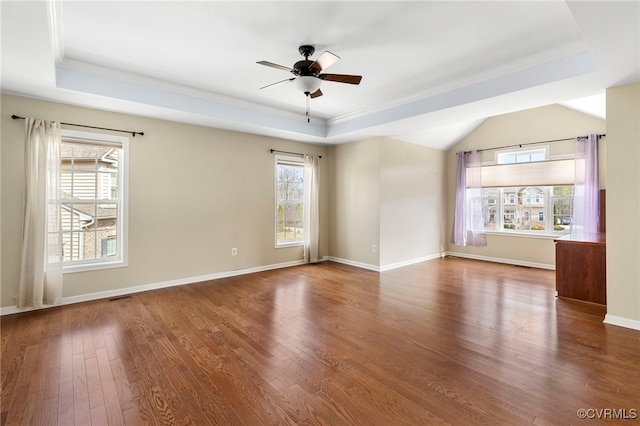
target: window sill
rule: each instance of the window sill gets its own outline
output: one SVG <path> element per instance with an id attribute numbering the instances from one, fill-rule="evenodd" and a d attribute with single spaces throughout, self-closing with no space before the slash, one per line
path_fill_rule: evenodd
<path id="1" fill-rule="evenodd" d="M 91 263 L 72 265 L 63 266 L 63 274 L 69 274 L 73 273 L 94 271 L 124 267 L 129 265 L 124 261 L 113 261 L 111 262 Z"/>
<path id="2" fill-rule="evenodd" d="M 488 235 L 504 236 L 511 237 L 531 238 L 544 239 L 556 239 L 569 234 L 566 233 L 562 234 L 539 233 L 521 232 L 516 231 L 512 232 L 488 231 L 484 232 Z"/>
<path id="3" fill-rule="evenodd" d="M 275 246 L 275 248 L 285 248 L 292 247 L 303 246 L 305 242 L 301 241 L 294 241 L 296 242 L 282 243 L 277 243 Z"/>

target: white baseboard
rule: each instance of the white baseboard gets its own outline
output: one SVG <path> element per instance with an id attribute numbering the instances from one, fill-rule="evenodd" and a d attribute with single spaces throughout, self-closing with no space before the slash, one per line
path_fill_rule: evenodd
<path id="1" fill-rule="evenodd" d="M 608 314 L 606 314 L 603 323 L 628 328 L 635 330 L 640 330 L 640 320 L 634 320 L 621 317 L 615 316 Z"/>
<path id="2" fill-rule="evenodd" d="M 366 269 L 377 272 L 380 272 L 380 267 L 376 265 L 373 265 L 360 262 L 347 259 L 340 258 L 331 256 L 328 256 L 328 260 L 352 266 L 358 267 L 364 269 Z"/>
<path id="3" fill-rule="evenodd" d="M 521 266 L 551 270 L 555 270 L 555 264 L 546 264 L 512 259 L 498 258 L 486 256 L 475 255 L 463 253 L 455 252 L 446 252 L 445 255 L 450 256 L 479 260 Z"/>
<path id="4" fill-rule="evenodd" d="M 387 271 L 419 263 L 444 257 L 442 253 L 438 253 L 418 258 L 409 260 L 395 263 L 381 266 L 380 269 L 381 272 Z"/>
<path id="5" fill-rule="evenodd" d="M 383 272 L 418 263 L 443 257 L 443 254 L 438 253 L 431 255 L 386 265 L 380 266 L 364 263 L 347 259 L 329 256 L 328 260 L 353 266 L 378 272 Z"/>
<path id="6" fill-rule="evenodd" d="M 64 297 L 59 305 L 49 305 L 37 309 L 45 309 L 51 307 L 122 296 L 152 290 L 213 280 L 281 268 L 301 265 L 305 262 L 301 260 L 248 268 L 180 279 L 142 285 L 74 296 Z M 326 256 L 321 260 L 329 260 L 377 272 L 382 272 L 438 258 L 445 255 L 523 266 L 554 270 L 556 265 L 550 265 L 506 259 L 472 255 L 454 252 L 446 252 L 442 254 L 437 254 L 381 266 L 330 256 Z M 618 317 L 606 316 L 605 323 L 636 329 L 640 329 L 640 322 Z M 37 308 L 19 308 L 15 306 L 0 307 L 0 316 L 31 311 Z"/>
<path id="7" fill-rule="evenodd" d="M 109 298 L 121 296 L 169 287 L 192 284 L 207 281 L 270 270 L 296 266 L 304 264 L 304 260 L 295 261 L 280 263 L 217 273 L 200 276 L 191 277 L 137 286 L 92 293 L 75 296 L 63 297 L 61 303 L 57 305 L 47 305 L 41 308 L 19 308 L 16 306 L 9 306 L 0 308 L 0 316 L 30 311 L 83 302 Z M 327 260 L 325 256 L 322 260 Z"/>
<path id="8" fill-rule="evenodd" d="M 169 287 L 193 284 L 201 282 L 283 268 L 302 265 L 305 261 L 294 261 L 235 270 L 205 275 L 142 285 L 75 296 L 64 297 L 59 305 L 49 305 L 37 309 L 44 309 L 52 307 L 121 296 Z M 329 256 L 322 257 L 322 261 L 328 260 L 378 272 L 382 272 L 438 258 L 445 255 L 517 265 L 547 269 L 555 269 L 555 265 L 548 265 L 482 256 L 469 255 L 462 253 L 446 252 L 442 254 L 438 254 L 396 263 L 380 267 L 375 265 Z M 607 324 L 638 330 L 640 330 L 640 321 L 607 314 L 603 322 Z M 0 307 L 0 316 L 36 310 L 36 308 L 19 308 L 15 306 Z"/>

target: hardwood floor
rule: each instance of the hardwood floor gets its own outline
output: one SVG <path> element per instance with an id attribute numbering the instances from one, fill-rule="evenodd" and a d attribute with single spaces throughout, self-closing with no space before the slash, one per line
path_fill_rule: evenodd
<path id="1" fill-rule="evenodd" d="M 637 424 L 634 413 L 640 409 L 640 332 L 603 324 L 604 306 L 555 298 L 554 272 L 446 257 L 379 274 L 332 262 L 277 270 L 142 293 L 112 301 L 103 300 L 2 317 L 1 321 L 2 363 L 1 424 L 6 425 L 192 424 L 265 425 L 298 424 L 354 425 L 507 424 L 565 425 L 572 424 Z M 581 420 L 576 412 L 585 408 L 593 419 Z"/>

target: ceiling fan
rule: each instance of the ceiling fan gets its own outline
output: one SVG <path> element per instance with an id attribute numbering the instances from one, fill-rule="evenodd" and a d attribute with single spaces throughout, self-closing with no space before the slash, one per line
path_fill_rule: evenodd
<path id="1" fill-rule="evenodd" d="M 292 80 L 300 90 L 309 98 L 315 98 L 322 95 L 320 85 L 323 80 L 358 85 L 363 77 L 356 75 L 335 74 L 321 73 L 340 59 L 338 56 L 326 50 L 319 58 L 314 61 L 309 59 L 315 51 L 314 47 L 310 45 L 303 45 L 299 47 L 299 53 L 306 59 L 296 62 L 291 68 L 266 61 L 258 61 L 257 63 L 263 65 L 287 71 L 295 76 L 260 88 L 262 89 Z"/>

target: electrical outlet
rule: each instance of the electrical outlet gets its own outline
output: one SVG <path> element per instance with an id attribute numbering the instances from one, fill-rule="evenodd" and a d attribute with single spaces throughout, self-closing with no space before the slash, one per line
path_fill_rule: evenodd
<path id="1" fill-rule="evenodd" d="M 232 248 L 231 251 L 232 256 L 236 256 L 238 253 L 238 252 L 237 248 Z"/>
<path id="2" fill-rule="evenodd" d="M 372 252 L 375 253 L 377 252 L 377 245 L 373 245 L 372 248 Z"/>

